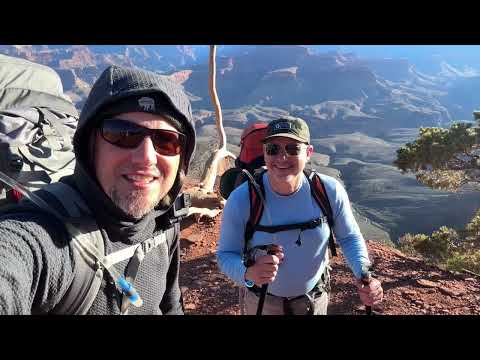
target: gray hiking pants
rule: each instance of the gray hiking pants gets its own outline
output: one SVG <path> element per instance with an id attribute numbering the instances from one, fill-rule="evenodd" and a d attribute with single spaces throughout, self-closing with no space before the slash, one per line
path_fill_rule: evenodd
<path id="1" fill-rule="evenodd" d="M 244 287 L 240 287 L 240 306 L 242 315 L 256 315 L 259 298 L 256 294 L 248 290 Z M 284 299 L 279 297 L 266 294 L 262 315 L 285 315 L 284 308 Z M 327 292 L 323 292 L 317 297 L 315 297 L 314 302 L 313 315 L 326 315 L 329 300 L 329 296 Z"/>
<path id="2" fill-rule="evenodd" d="M 326 278 L 321 287 L 324 291 L 315 291 L 310 294 L 313 311 L 312 315 L 327 315 L 327 311 L 329 299 L 329 290 L 330 282 L 328 269 L 325 274 Z M 239 287 L 239 298 L 240 310 L 242 315 L 256 315 L 259 299 L 259 295 L 245 287 Z M 286 306 L 285 306 L 286 298 L 274 296 L 267 293 L 263 308 L 262 315 L 285 315 Z M 296 300 L 290 300 L 288 303 L 288 308 L 293 311 L 294 314 L 306 314 L 304 309 L 306 309 L 306 298 L 300 298 Z"/>

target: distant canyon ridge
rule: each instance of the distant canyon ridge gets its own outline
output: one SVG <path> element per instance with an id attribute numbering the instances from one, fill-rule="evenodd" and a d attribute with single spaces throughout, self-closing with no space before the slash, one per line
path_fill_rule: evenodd
<path id="1" fill-rule="evenodd" d="M 285 111 L 306 119 L 311 125 L 314 134 L 348 133 L 358 131 L 371 135 L 379 136 L 393 128 L 417 128 L 421 126 L 447 126 L 452 120 L 471 120 L 471 113 L 480 102 L 480 77 L 474 67 L 457 68 L 438 57 L 432 57 L 431 70 L 437 73 L 428 75 L 421 72 L 407 58 L 372 58 L 360 57 L 353 53 L 335 51 L 321 52 L 321 46 L 219 46 L 217 87 L 223 109 L 246 109 L 235 112 L 239 118 L 226 120 L 235 127 L 243 127 L 247 121 L 269 120 L 269 114 Z M 213 123 L 212 109 L 208 92 L 208 65 L 206 59 L 209 46 L 169 45 L 141 46 L 58 45 L 0 45 L 0 53 L 21 57 L 50 66 L 61 76 L 65 91 L 80 110 L 93 83 L 102 71 L 111 64 L 139 67 L 167 75 L 185 87 L 189 94 L 198 120 L 198 127 Z M 250 107 L 262 108 L 260 112 L 249 111 Z"/>

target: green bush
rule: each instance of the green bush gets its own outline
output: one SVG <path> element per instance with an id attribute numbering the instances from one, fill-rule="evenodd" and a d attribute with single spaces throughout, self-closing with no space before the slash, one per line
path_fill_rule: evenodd
<path id="1" fill-rule="evenodd" d="M 432 234 L 428 241 L 423 244 L 428 245 L 422 250 L 427 254 L 433 259 L 437 259 L 443 262 L 452 255 L 452 253 L 456 246 L 455 245 L 458 241 L 458 235 L 456 231 L 452 229 L 445 226 L 442 226 L 440 229 L 432 233 Z"/>
<path id="2" fill-rule="evenodd" d="M 479 236 L 480 232 L 480 209 L 464 230 L 458 232 L 453 229 L 443 226 L 429 236 L 422 234 L 407 234 L 400 238 L 399 246 L 400 250 L 408 254 L 416 255 L 420 255 L 430 262 L 442 268 L 453 271 L 469 270 L 480 274 L 480 250 L 478 245 L 480 244 Z"/>
<path id="3" fill-rule="evenodd" d="M 429 237 L 424 234 L 417 234 L 413 235 L 408 233 L 399 239 L 399 246 L 400 250 L 406 253 L 416 255 L 419 251 L 419 249 L 423 248 L 425 242 L 429 241 Z"/>
<path id="4" fill-rule="evenodd" d="M 479 249 L 480 247 L 480 210 L 478 210 L 474 217 L 466 227 L 465 230 L 465 240 L 467 244 L 468 247 Z"/>
<path id="5" fill-rule="evenodd" d="M 400 249 L 409 253 L 418 253 L 427 258 L 437 261 L 443 261 L 450 256 L 452 251 L 455 247 L 454 243 L 458 241 L 458 235 L 455 230 L 454 230 L 444 226 L 437 230 L 430 236 L 423 234 L 417 234 L 415 235 L 407 234 L 400 240 Z"/>
<path id="6" fill-rule="evenodd" d="M 453 271 L 461 271 L 465 269 L 472 271 L 476 273 L 480 273 L 480 250 L 472 252 L 468 254 L 463 254 L 456 252 L 449 258 L 446 260 L 445 265 L 446 268 Z"/>

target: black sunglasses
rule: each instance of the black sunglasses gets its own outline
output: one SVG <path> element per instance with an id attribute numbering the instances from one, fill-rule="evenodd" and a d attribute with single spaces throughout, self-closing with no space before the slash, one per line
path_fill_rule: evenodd
<path id="1" fill-rule="evenodd" d="M 283 147 L 283 146 L 277 144 L 271 143 L 266 143 L 265 146 L 265 150 L 267 155 L 271 156 L 275 156 L 279 154 L 281 148 L 283 148 L 285 153 L 290 156 L 298 156 L 303 148 L 302 144 L 298 143 L 299 144 L 288 144 Z"/>
<path id="2" fill-rule="evenodd" d="M 157 153 L 166 156 L 174 156 L 180 154 L 185 145 L 186 138 L 184 134 L 174 131 L 162 129 L 151 129 L 136 124 L 130 121 L 118 119 L 104 119 L 99 128 L 102 138 L 109 143 L 122 148 L 127 148 L 131 149 L 139 146 L 146 136 L 149 136 Z"/>

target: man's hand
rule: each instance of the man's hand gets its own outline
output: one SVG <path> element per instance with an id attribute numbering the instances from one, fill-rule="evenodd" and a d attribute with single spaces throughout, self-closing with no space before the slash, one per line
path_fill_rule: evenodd
<path id="1" fill-rule="evenodd" d="M 245 275 L 245 279 L 253 281 L 257 286 L 273 282 L 277 274 L 279 264 L 284 259 L 284 253 L 280 251 L 273 255 L 269 255 L 259 256 L 255 261 L 254 265 L 247 268 Z"/>
<path id="2" fill-rule="evenodd" d="M 383 299 L 383 290 L 381 284 L 379 280 L 374 278 L 370 278 L 367 284 L 364 284 L 365 280 L 357 280 L 356 283 L 358 292 L 361 300 L 363 304 L 367 306 L 371 306 L 379 304 Z"/>

